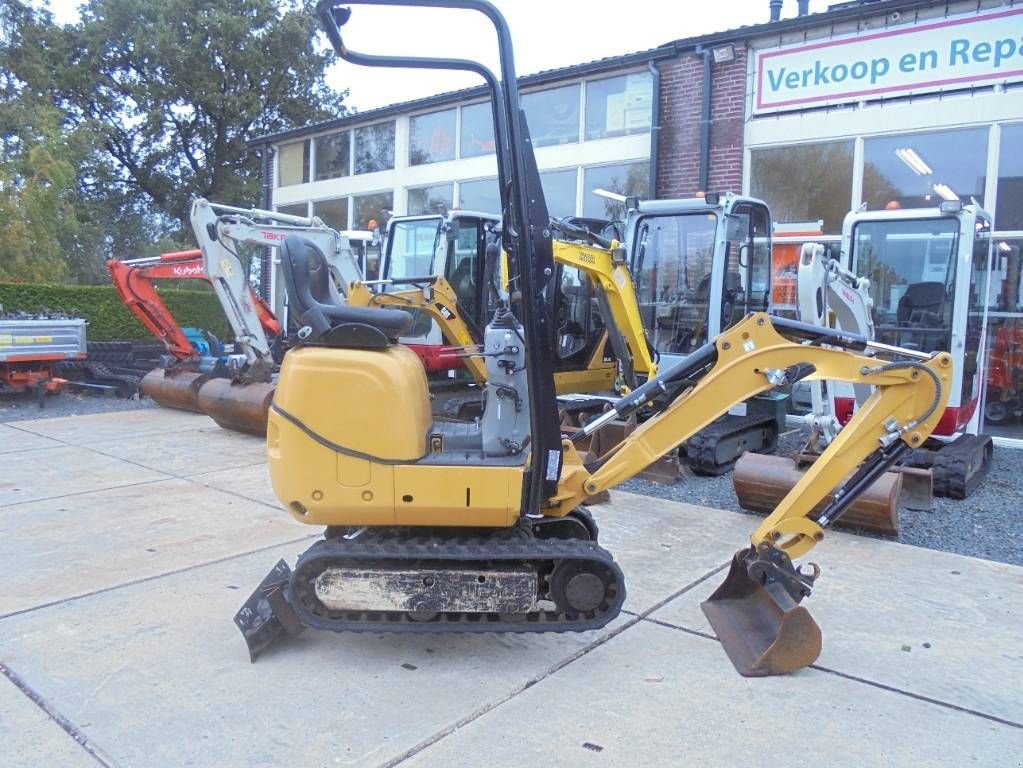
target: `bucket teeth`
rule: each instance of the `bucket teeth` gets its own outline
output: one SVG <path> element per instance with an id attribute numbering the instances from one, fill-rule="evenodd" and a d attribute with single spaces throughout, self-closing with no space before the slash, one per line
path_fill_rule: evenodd
<path id="1" fill-rule="evenodd" d="M 234 617 L 234 622 L 242 633 L 248 647 L 251 662 L 255 662 L 256 658 L 284 634 L 296 635 L 306 629 L 286 599 L 286 593 L 292 572 L 286 561 L 281 559 L 267 575 Z"/>
<path id="2" fill-rule="evenodd" d="M 822 642 L 820 629 L 807 610 L 801 606 L 780 581 L 770 580 L 764 583 L 750 577 L 750 562 L 757 562 L 757 554 L 749 549 L 737 552 L 733 557 L 727 577 L 701 607 L 736 669 L 741 675 L 753 677 L 791 673 L 812 664 L 820 654 Z"/>

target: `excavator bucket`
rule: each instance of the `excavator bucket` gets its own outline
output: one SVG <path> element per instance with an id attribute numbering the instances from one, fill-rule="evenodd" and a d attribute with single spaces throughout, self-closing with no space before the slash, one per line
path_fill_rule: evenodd
<path id="1" fill-rule="evenodd" d="M 200 389 L 198 395 L 199 409 L 211 417 L 220 427 L 259 436 L 265 436 L 268 418 L 268 412 L 273 396 L 275 385 L 271 383 L 256 382 L 252 383 L 236 383 L 226 377 L 208 380 Z"/>
<path id="2" fill-rule="evenodd" d="M 727 577 L 701 607 L 737 671 L 743 676 L 756 677 L 791 673 L 811 664 L 819 657 L 822 646 L 822 635 L 819 627 L 806 609 L 798 604 L 779 583 L 763 585 L 749 576 L 745 559 L 746 550 L 742 550 L 733 557 Z"/>
<path id="3" fill-rule="evenodd" d="M 739 503 L 743 509 L 769 515 L 802 477 L 803 472 L 791 458 L 747 452 L 740 457 L 733 471 L 733 484 Z M 906 476 L 899 472 L 886 472 L 858 496 L 836 525 L 862 529 L 887 535 L 898 535 L 900 522 L 899 508 Z M 829 494 L 820 501 L 814 510 L 814 518 L 833 500 Z"/>
<path id="4" fill-rule="evenodd" d="M 206 383 L 211 380 L 208 374 L 189 370 L 168 371 L 163 368 L 157 368 L 150 371 L 141 381 L 141 391 L 161 406 L 202 413 L 203 411 L 199 403 L 199 390 Z"/>

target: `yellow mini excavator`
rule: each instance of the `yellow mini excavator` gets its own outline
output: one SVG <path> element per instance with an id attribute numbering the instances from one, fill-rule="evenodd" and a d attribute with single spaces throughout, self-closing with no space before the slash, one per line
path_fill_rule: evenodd
<path id="1" fill-rule="evenodd" d="M 554 294 L 557 347 L 553 370 L 558 394 L 608 392 L 616 388 L 620 365 L 623 385 L 635 388 L 637 375 L 644 378 L 656 372 L 655 352 L 646 337 L 633 280 L 621 244 L 581 226 L 578 219 L 552 219 L 555 273 L 551 282 Z M 506 287 L 506 275 L 497 286 L 493 269 L 505 273 L 505 265 L 485 257 L 486 248 L 499 248 L 494 235 L 500 228 L 500 217 L 490 214 L 458 210 L 445 214 L 401 216 L 390 219 L 380 283 L 387 285 L 387 290 L 371 292 L 368 286 L 357 292 L 356 303 L 422 310 L 436 322 L 448 345 L 479 345 L 480 330 L 490 320 L 498 294 Z M 467 355 L 464 362 L 478 384 L 485 381 L 486 373 L 482 358 Z M 417 297 L 414 291 L 392 289 L 407 284 L 425 288 L 426 297 Z"/>
<path id="2" fill-rule="evenodd" d="M 947 401 L 954 369 L 950 355 L 887 349 L 888 361 L 862 354 L 871 344 L 863 338 L 755 312 L 648 380 L 579 432 L 588 437 L 609 421 L 646 408 L 650 416 L 615 449 L 588 465 L 559 430 L 552 370 L 556 338 L 549 288 L 555 267 L 548 215 L 516 84 L 509 30 L 497 9 L 483 0 L 350 0 L 346 3 L 470 9 L 484 14 L 497 29 L 502 79 L 477 62 L 459 59 L 369 56 L 352 50 L 342 41 L 341 28 L 352 12 L 331 0 L 321 0 L 317 13 L 338 56 L 360 65 L 466 70 L 483 76 L 491 90 L 503 216 L 502 238 L 513 289 L 507 304 L 497 309 L 482 336 L 487 378 L 483 418 L 474 424 L 433 422 L 424 368 L 413 352 L 393 341 L 407 331 L 407 313 L 320 303 L 309 291 L 308 277 L 325 259 L 315 244 L 295 234 L 281 244 L 282 264 L 304 343 L 286 354 L 267 426 L 268 464 L 275 493 L 297 521 L 326 527 L 325 536 L 300 556 L 293 570 L 283 560 L 274 567 L 235 617 L 253 657 L 281 635 L 310 627 L 341 632 L 538 632 L 591 630 L 605 625 L 620 612 L 625 596 L 624 573 L 600 543 L 596 523 L 582 505 L 584 499 L 627 479 L 738 402 L 771 388 L 814 378 L 872 384 L 874 391 L 824 453 L 732 559 L 730 572 L 702 607 L 736 668 L 745 676 L 792 672 L 816 660 L 822 633 L 800 602 L 810 594 L 820 569 L 793 564 L 824 538 L 824 531 L 873 478 L 930 435 Z M 818 500 L 841 485 L 819 518 L 809 517 Z"/>

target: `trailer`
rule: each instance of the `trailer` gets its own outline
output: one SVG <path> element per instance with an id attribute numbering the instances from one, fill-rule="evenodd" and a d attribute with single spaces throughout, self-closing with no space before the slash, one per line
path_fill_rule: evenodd
<path id="1" fill-rule="evenodd" d="M 0 315 L 0 391 L 16 392 L 35 391 L 41 408 L 46 394 L 59 392 L 68 381 L 56 375 L 56 367 L 63 362 L 86 359 L 87 353 L 85 319 L 59 316 L 20 314 Z"/>

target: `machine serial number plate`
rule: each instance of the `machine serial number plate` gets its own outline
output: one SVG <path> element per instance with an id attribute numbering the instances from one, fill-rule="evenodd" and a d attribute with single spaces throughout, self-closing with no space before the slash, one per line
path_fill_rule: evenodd
<path id="1" fill-rule="evenodd" d="M 498 570 L 448 569 L 362 569 L 335 567 L 326 569 L 315 580 L 315 593 L 319 600 L 330 610 L 524 613 L 534 609 L 537 595 L 537 576 L 530 568 L 507 568 Z"/>

